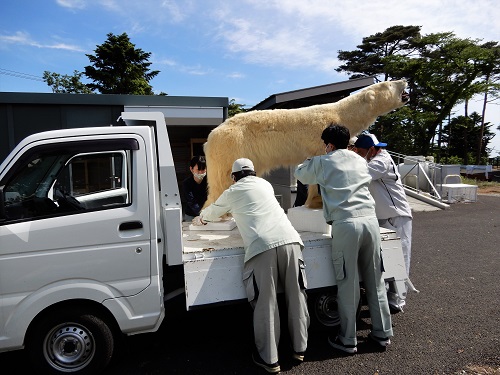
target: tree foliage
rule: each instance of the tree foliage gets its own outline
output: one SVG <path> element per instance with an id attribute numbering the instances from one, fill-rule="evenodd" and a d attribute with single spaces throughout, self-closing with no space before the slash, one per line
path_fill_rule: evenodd
<path id="1" fill-rule="evenodd" d="M 375 76 L 381 80 L 406 79 L 409 85 L 410 103 L 402 109 L 379 118 L 371 130 L 383 139 L 393 140 L 392 149 L 402 153 L 424 155 L 431 154 L 437 132 L 438 151 L 441 150 L 441 132 L 443 124 L 452 115 L 452 111 L 458 104 L 466 102 L 479 93 L 491 92 L 492 98 L 498 90 L 491 77 L 497 77 L 500 64 L 497 41 L 482 44 L 480 40 L 460 39 L 450 32 L 421 35 L 419 26 L 393 26 L 381 33 L 365 38 L 356 51 L 339 51 L 339 59 L 345 63 L 337 68 L 337 72 L 347 72 L 352 79 L 362 76 Z M 478 142 L 489 141 L 480 136 Z M 480 150 L 486 150 L 486 145 L 480 145 Z"/>
<path id="2" fill-rule="evenodd" d="M 52 90 L 53 93 L 66 93 L 85 94 L 89 94 L 93 93 L 91 89 L 81 82 L 81 76 L 84 74 L 75 70 L 72 76 L 68 75 L 62 75 L 54 72 L 44 71 L 43 75 L 43 79 Z"/>
<path id="3" fill-rule="evenodd" d="M 351 79 L 372 76 L 383 76 L 383 81 L 391 79 L 390 72 L 386 67 L 387 63 L 386 59 L 390 57 L 397 56 L 406 57 L 411 55 L 415 48 L 415 44 L 420 40 L 420 26 L 392 26 L 381 33 L 377 33 L 371 36 L 363 38 L 362 43 L 356 47 L 359 49 L 352 51 L 338 51 L 338 59 L 347 62 L 336 69 L 337 72 L 349 72 Z"/>
<path id="4" fill-rule="evenodd" d="M 106 40 L 102 45 L 98 45 L 95 50 L 95 55 L 90 54 L 86 54 L 92 65 L 85 66 L 85 75 L 93 82 L 86 85 L 93 90 L 96 90 L 103 94 L 121 94 L 154 95 L 151 85 L 149 83 L 160 71 L 150 71 L 151 62 L 147 61 L 152 54 L 136 47 L 131 42 L 127 34 L 116 35 L 109 33 Z"/>
<path id="5" fill-rule="evenodd" d="M 244 108 L 245 104 L 239 104 L 235 102 L 235 99 L 231 99 L 228 106 L 228 117 L 232 117 L 237 114 L 240 113 L 241 113 L 248 111 Z"/>
<path id="6" fill-rule="evenodd" d="M 469 159 L 471 155 L 475 155 L 476 151 L 476 146 L 480 143 L 484 146 L 481 151 L 482 159 L 489 151 L 486 146 L 489 141 L 493 138 L 494 134 L 491 130 L 492 124 L 484 122 L 482 118 L 476 111 L 467 116 L 458 116 L 451 119 L 448 124 L 443 127 L 443 148 L 442 152 L 445 158 L 453 157 L 457 157 L 461 160 L 461 164 L 469 164 L 474 161 Z M 479 142 L 480 138 L 482 142 Z"/>

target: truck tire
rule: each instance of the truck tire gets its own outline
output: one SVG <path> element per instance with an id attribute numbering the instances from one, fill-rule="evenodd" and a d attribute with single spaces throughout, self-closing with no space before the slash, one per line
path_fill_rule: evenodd
<path id="1" fill-rule="evenodd" d="M 315 293 L 308 296 L 309 313 L 310 315 L 312 328 L 319 329 L 330 329 L 338 327 L 340 324 L 340 318 L 338 314 L 337 299 L 337 291 L 336 288 L 334 290 Z"/>
<path id="2" fill-rule="evenodd" d="M 340 319 L 338 311 L 337 298 L 337 288 L 335 287 L 327 291 L 313 293 L 308 296 L 308 304 L 311 321 L 311 325 L 313 329 L 328 330 L 336 330 L 340 325 Z M 356 318 L 359 319 L 362 305 L 362 299 L 360 298 L 356 314 Z"/>
<path id="3" fill-rule="evenodd" d="M 86 374 L 95 374 L 102 370 L 110 361 L 114 351 L 114 338 L 111 329 L 102 319 L 95 315 L 75 310 L 62 311 L 47 315 L 38 322 L 31 332 L 26 347 L 29 356 L 35 369 L 39 372 L 47 374 L 63 374 L 68 373 L 81 375 Z"/>

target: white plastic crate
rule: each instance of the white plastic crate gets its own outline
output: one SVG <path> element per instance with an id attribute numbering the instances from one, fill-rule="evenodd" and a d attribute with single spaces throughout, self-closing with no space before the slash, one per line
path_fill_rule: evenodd
<path id="1" fill-rule="evenodd" d="M 477 185 L 461 184 L 443 184 L 441 185 L 437 185 L 438 188 L 441 187 L 441 194 L 442 200 L 449 203 L 464 202 L 477 202 L 477 191 L 478 187 Z"/>
<path id="2" fill-rule="evenodd" d="M 302 206 L 297 207 L 289 208 L 287 214 L 288 218 L 293 226 L 297 231 L 305 231 L 329 234 L 331 233 L 331 226 L 326 223 L 324 218 L 322 209 L 312 209 Z"/>

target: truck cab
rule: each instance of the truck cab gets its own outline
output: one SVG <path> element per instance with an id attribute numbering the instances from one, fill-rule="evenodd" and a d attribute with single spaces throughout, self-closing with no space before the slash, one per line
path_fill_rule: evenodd
<path id="1" fill-rule="evenodd" d="M 43 368 L 54 371 L 80 370 L 91 371 L 105 364 L 113 350 L 113 334 L 157 330 L 163 318 L 162 262 L 163 252 L 161 245 L 164 239 L 158 231 L 160 219 L 158 171 L 156 167 L 155 140 L 151 127 L 121 127 L 77 129 L 47 132 L 31 136 L 21 142 L 0 167 L 0 350 L 26 347 L 33 360 Z M 180 238 L 180 219 L 177 223 Z"/>

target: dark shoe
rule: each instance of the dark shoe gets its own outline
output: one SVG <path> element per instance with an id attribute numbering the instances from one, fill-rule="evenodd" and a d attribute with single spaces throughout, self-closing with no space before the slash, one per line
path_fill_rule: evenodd
<path id="1" fill-rule="evenodd" d="M 334 348 L 342 351 L 349 354 L 355 354 L 357 351 L 357 347 L 354 345 L 346 345 L 341 342 L 338 336 L 336 336 L 332 341 L 332 337 L 328 337 L 328 341 L 330 345 Z"/>
<path id="2" fill-rule="evenodd" d="M 384 348 L 385 348 L 392 343 L 391 342 L 390 339 L 386 337 L 384 338 L 380 338 L 375 336 L 370 332 L 368 336 L 369 339 L 373 342 Z"/>
<path id="3" fill-rule="evenodd" d="M 278 362 L 271 364 L 264 362 L 258 353 L 253 353 L 252 356 L 253 362 L 257 365 L 265 369 L 267 372 L 272 373 L 278 373 L 281 371 L 280 366 Z"/>
<path id="4" fill-rule="evenodd" d="M 303 362 L 304 360 L 305 352 L 295 352 L 294 350 L 293 355 L 293 359 L 299 362 Z"/>
<path id="5" fill-rule="evenodd" d="M 389 301 L 389 305 L 390 313 L 392 314 L 396 314 L 401 312 L 402 313 L 404 312 L 403 309 L 404 304 L 398 305 L 400 304 L 394 303 L 391 301 Z"/>

